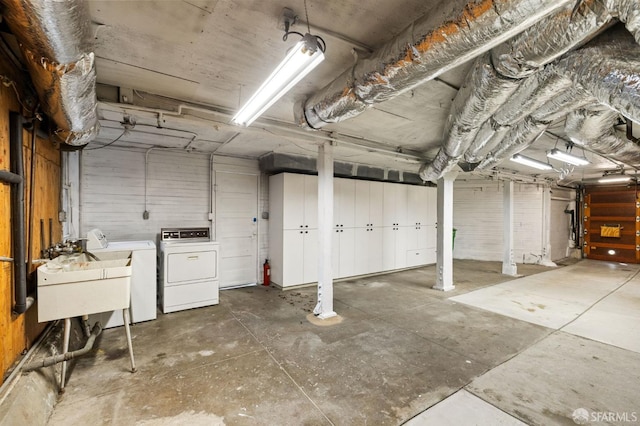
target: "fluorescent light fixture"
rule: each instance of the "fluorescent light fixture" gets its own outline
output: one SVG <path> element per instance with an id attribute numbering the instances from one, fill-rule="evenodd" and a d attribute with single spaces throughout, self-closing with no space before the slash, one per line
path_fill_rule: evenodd
<path id="1" fill-rule="evenodd" d="M 324 60 L 324 53 L 318 42 L 317 37 L 307 33 L 287 54 L 285 58 L 247 102 L 232 119 L 233 123 L 244 126 L 248 126 L 320 63 Z"/>
<path id="2" fill-rule="evenodd" d="M 554 168 L 549 164 L 520 154 L 516 154 L 512 156 L 511 161 L 541 170 L 551 170 Z"/>
<path id="3" fill-rule="evenodd" d="M 598 179 L 598 183 L 623 183 L 628 182 L 634 177 L 627 175 L 607 175 L 600 178 Z"/>
<path id="4" fill-rule="evenodd" d="M 577 166 L 583 166 L 589 164 L 589 161 L 582 157 L 578 157 L 566 152 L 558 150 L 556 147 L 547 153 L 547 157 L 562 161 L 566 163 L 571 164 Z"/>

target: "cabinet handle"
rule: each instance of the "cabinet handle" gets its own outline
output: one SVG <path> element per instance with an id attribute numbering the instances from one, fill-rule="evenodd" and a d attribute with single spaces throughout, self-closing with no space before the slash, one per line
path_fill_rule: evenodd
<path id="1" fill-rule="evenodd" d="M 308 231 L 303 232 L 306 234 L 308 234 Z"/>
<path id="2" fill-rule="evenodd" d="M 340 232 L 343 232 L 343 230 L 340 230 Z"/>
<path id="3" fill-rule="evenodd" d="M 301 235 L 303 232 L 304 231 L 300 231 Z"/>
<path id="4" fill-rule="evenodd" d="M 305 225 L 305 228 L 308 228 L 308 225 Z"/>

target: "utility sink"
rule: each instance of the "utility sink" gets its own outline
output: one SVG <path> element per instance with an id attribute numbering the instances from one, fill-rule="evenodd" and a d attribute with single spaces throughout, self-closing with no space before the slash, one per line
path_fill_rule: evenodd
<path id="1" fill-rule="evenodd" d="M 129 308 L 130 302 L 131 251 L 100 253 L 100 260 L 95 260 L 84 254 L 62 255 L 39 267 L 37 271 L 38 291 L 38 321 L 43 322 L 103 312 Z"/>

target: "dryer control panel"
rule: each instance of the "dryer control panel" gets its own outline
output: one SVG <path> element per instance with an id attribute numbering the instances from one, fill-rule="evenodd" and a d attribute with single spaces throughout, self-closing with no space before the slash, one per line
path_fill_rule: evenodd
<path id="1" fill-rule="evenodd" d="M 210 232 L 209 228 L 204 227 L 202 228 L 161 228 L 161 240 L 164 241 L 178 240 L 182 241 L 195 240 L 210 240 Z"/>

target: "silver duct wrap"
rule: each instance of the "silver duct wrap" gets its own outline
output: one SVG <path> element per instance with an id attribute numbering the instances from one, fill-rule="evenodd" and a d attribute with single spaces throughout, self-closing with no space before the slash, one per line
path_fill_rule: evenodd
<path id="1" fill-rule="evenodd" d="M 575 111 L 568 115 L 565 126 L 565 131 L 568 137 L 577 145 L 582 146 L 613 159 L 634 166 L 640 165 L 640 146 L 628 139 L 625 132 L 618 131 L 613 127 L 618 123 L 619 113 L 599 104 L 591 107 Z"/>
<path id="2" fill-rule="evenodd" d="M 619 27 L 600 36 L 593 42 L 583 48 L 568 54 L 552 65 L 551 70 L 570 79 L 583 87 L 601 103 L 610 107 L 623 115 L 636 121 L 640 121 L 640 47 L 625 29 Z"/>
<path id="3" fill-rule="evenodd" d="M 372 54 L 370 58 L 359 60 L 356 64 L 327 86 L 309 98 L 304 104 L 304 110 L 295 112 L 299 125 L 319 128 L 329 123 L 334 123 L 359 114 L 371 105 L 390 99 L 423 83 L 475 57 L 527 28 L 550 13 L 574 1 L 565 0 L 443 0 L 428 14 L 412 23 L 406 30 Z"/>
<path id="4" fill-rule="evenodd" d="M 489 53 L 477 58 L 467 75 L 465 84 L 459 91 L 452 105 L 444 137 L 445 143 L 434 161 L 422 170 L 422 179 L 429 180 L 453 169 L 476 136 L 481 126 L 509 97 L 518 87 L 521 81 L 505 78 L 496 73 L 490 61 Z"/>
<path id="5" fill-rule="evenodd" d="M 571 2 L 557 12 L 529 28 L 519 35 L 492 49 L 492 58 L 498 72 L 503 75 L 513 78 L 523 78 L 539 70 L 545 65 L 551 62 L 570 50 L 580 45 L 590 38 L 607 23 L 612 20 L 612 16 L 604 0 L 582 0 L 579 5 L 578 9 L 574 11 L 575 2 Z"/>
<path id="6" fill-rule="evenodd" d="M 528 147 L 536 141 L 544 132 L 548 127 L 549 123 L 537 122 L 529 117 L 520 122 L 515 126 L 505 135 L 504 139 L 507 143 L 502 144 L 484 158 L 477 167 L 476 170 L 481 170 L 490 168 L 496 165 L 515 154 L 520 152 Z"/>
<path id="7" fill-rule="evenodd" d="M 50 116 L 57 127 L 55 133 L 61 141 L 73 145 L 84 145 L 96 137 L 99 129 L 96 111 L 95 78 L 96 80 L 94 57 L 88 47 L 90 18 L 86 2 L 79 0 L 52 1 L 48 0 L 1 0 L 5 8 L 4 16 L 10 29 L 19 42 L 32 80 L 38 94 L 41 106 L 45 113 Z"/>
<path id="8" fill-rule="evenodd" d="M 622 22 L 624 22 L 627 29 L 635 38 L 636 42 L 640 44 L 640 3 L 636 0 L 605 0 L 608 8 L 611 14 Z"/>
<path id="9" fill-rule="evenodd" d="M 562 118 L 566 116 L 568 111 L 573 111 L 592 104 L 597 103 L 597 100 L 582 88 L 579 86 L 575 85 L 570 88 L 559 95 L 550 99 L 530 114 L 531 118 L 537 121 L 544 122 L 551 122 Z"/>
<path id="10" fill-rule="evenodd" d="M 488 119 L 481 127 L 473 141 L 464 155 L 464 161 L 473 164 L 478 163 L 492 150 L 501 143 L 511 128 L 511 126 L 501 126 L 492 119 Z"/>
<path id="11" fill-rule="evenodd" d="M 504 126 L 519 122 L 541 106 L 570 88 L 573 83 L 568 79 L 558 75 L 543 71 L 535 74 L 525 79 L 518 89 L 500 108 L 493 116 L 493 120 L 500 125 Z"/>

